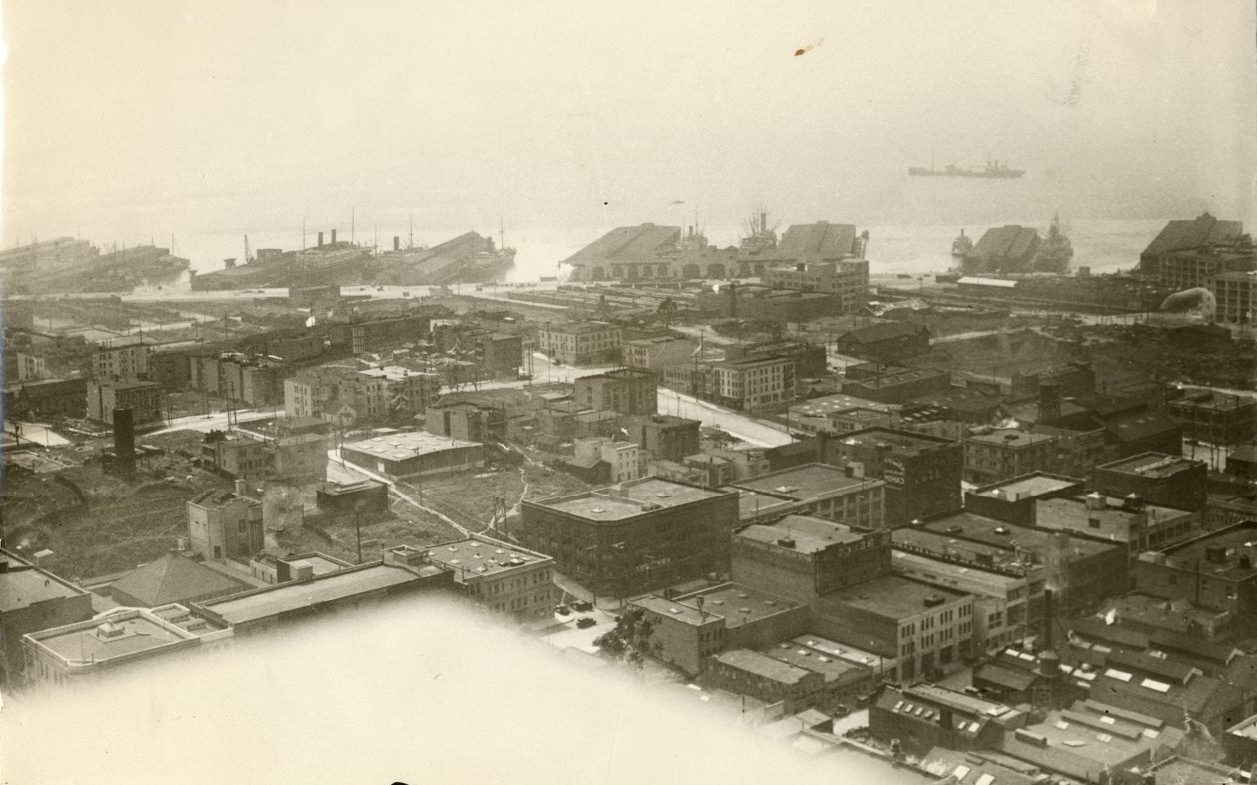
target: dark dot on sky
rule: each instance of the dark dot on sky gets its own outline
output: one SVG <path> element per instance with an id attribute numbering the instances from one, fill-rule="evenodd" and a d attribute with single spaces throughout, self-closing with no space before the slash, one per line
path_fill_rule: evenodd
<path id="1" fill-rule="evenodd" d="M 609 203 L 610 202 L 604 201 L 604 206 L 607 206 Z"/>
<path id="2" fill-rule="evenodd" d="M 806 53 L 806 49 L 797 49 L 794 54 L 795 57 L 801 56 Z"/>

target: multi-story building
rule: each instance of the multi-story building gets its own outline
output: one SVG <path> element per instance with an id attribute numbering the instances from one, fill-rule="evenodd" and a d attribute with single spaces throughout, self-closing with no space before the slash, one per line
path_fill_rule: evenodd
<path id="1" fill-rule="evenodd" d="M 658 336 L 624 341 L 622 346 L 624 364 L 631 368 L 655 371 L 661 371 L 665 368 L 691 362 L 698 345 L 695 340 L 668 336 Z"/>
<path id="2" fill-rule="evenodd" d="M 1057 496 L 1076 495 L 1085 491 L 1084 480 L 1058 475 L 1037 472 L 1009 480 L 997 482 L 968 491 L 964 494 L 964 509 L 977 514 L 1022 526 L 1034 526 L 1036 518 L 1036 505 L 1038 500 Z"/>
<path id="3" fill-rule="evenodd" d="M 272 448 L 265 442 L 253 438 L 233 437 L 225 437 L 217 440 L 207 440 L 201 444 L 201 456 L 202 464 L 232 478 L 249 478 L 262 476 L 270 473 L 274 466 L 274 456 Z"/>
<path id="4" fill-rule="evenodd" d="M 656 461 L 663 460 L 681 462 L 687 457 L 699 453 L 701 421 L 666 415 L 654 414 L 650 416 L 635 417 L 628 420 L 625 424 L 629 440 L 634 442 L 650 453 L 651 459 Z"/>
<path id="5" fill-rule="evenodd" d="M 621 348 L 622 334 L 619 326 L 603 322 L 573 322 L 562 324 L 546 324 L 538 330 L 538 346 L 541 351 L 554 360 L 567 364 L 577 366 L 615 363 L 621 360 Z"/>
<path id="6" fill-rule="evenodd" d="M 1139 592 L 1171 600 L 1187 599 L 1197 606 L 1231 613 L 1234 623 L 1250 628 L 1257 617 L 1257 521 L 1244 521 L 1158 551 L 1142 554 L 1135 567 L 1135 583 Z"/>
<path id="7" fill-rule="evenodd" d="M 969 482 L 984 485 L 1037 472 L 1050 472 L 1055 469 L 1057 454 L 1057 437 L 1008 429 L 999 429 L 991 432 L 970 437 L 964 444 L 964 479 Z"/>
<path id="8" fill-rule="evenodd" d="M 347 483 L 325 483 L 316 492 L 316 503 L 319 513 L 333 520 L 348 520 L 360 515 L 361 520 L 378 520 L 388 516 L 390 505 L 388 487 L 385 483 L 364 479 L 355 482 Z"/>
<path id="9" fill-rule="evenodd" d="M 135 380 L 123 380 L 104 382 L 94 380 L 88 384 L 87 397 L 87 418 L 109 425 L 113 423 L 113 410 L 121 408 L 132 409 L 133 423 L 137 426 L 159 422 L 162 416 L 162 386 L 155 382 Z"/>
<path id="10" fill-rule="evenodd" d="M 1055 589 L 1058 605 L 1063 612 L 1074 613 L 1095 607 L 1105 600 L 1130 590 L 1130 562 L 1126 544 L 1108 542 L 1066 531 L 1011 525 L 1002 521 L 966 511 L 925 523 L 923 528 L 954 540 L 952 548 L 962 553 L 974 552 L 973 560 L 984 563 L 989 559 L 997 563 L 1002 559 L 998 554 L 980 555 L 985 549 L 973 550 L 972 544 L 992 546 L 1027 567 L 1042 567 L 1045 586 Z M 1032 607 L 1028 609 L 1033 617 L 1036 609 Z"/>
<path id="11" fill-rule="evenodd" d="M 774 288 L 789 289 L 838 295 L 841 299 L 841 313 L 853 313 L 864 306 L 868 299 L 869 285 L 869 262 L 863 258 L 855 260 L 802 262 L 769 268 L 765 272 L 765 282 Z"/>
<path id="12" fill-rule="evenodd" d="M 367 378 L 384 380 L 389 412 L 391 414 L 407 417 L 422 413 L 439 397 L 440 381 L 437 374 L 420 372 L 397 366 L 381 366 L 360 371 L 359 375 Z"/>
<path id="13" fill-rule="evenodd" d="M 606 463 L 608 468 L 605 476 L 608 482 L 616 484 L 639 479 L 646 474 L 647 464 L 647 455 L 637 443 L 629 441 L 615 441 L 605 437 L 596 436 L 577 439 L 574 444 L 574 458 L 578 465 L 591 465 L 598 462 Z"/>
<path id="14" fill-rule="evenodd" d="M 778 357 L 763 357 L 714 363 L 711 367 L 713 377 L 711 395 L 717 401 L 732 408 L 749 411 L 768 406 L 788 403 L 793 400 L 796 392 L 795 363 L 791 359 Z"/>
<path id="15" fill-rule="evenodd" d="M 219 649 L 231 644 L 232 634 L 226 627 L 195 614 L 187 607 L 176 603 L 154 608 L 120 608 L 94 618 L 26 634 L 23 639 L 27 661 L 27 676 L 44 684 L 80 683 L 91 677 L 149 661 L 153 658 L 196 649 L 206 651 Z"/>
<path id="16" fill-rule="evenodd" d="M 16 380 L 20 382 L 41 381 L 51 376 L 46 358 L 28 353 L 14 352 L 16 363 Z"/>
<path id="17" fill-rule="evenodd" d="M 0 679 L 9 685 L 23 673 L 26 662 L 22 648 L 22 636 L 36 631 L 91 619 L 93 614 L 91 593 L 62 579 L 7 551 L 0 550 Z"/>
<path id="18" fill-rule="evenodd" d="M 889 573 L 891 564 L 890 531 L 864 531 L 823 519 L 801 515 L 787 515 L 769 523 L 749 525 L 733 535 L 731 555 L 733 580 L 806 603 L 833 591 Z"/>
<path id="19" fill-rule="evenodd" d="M 859 475 L 851 470 L 814 463 L 738 481 L 733 487 L 739 490 L 756 492 L 793 500 L 797 505 L 797 512 L 805 513 L 860 529 L 879 529 L 884 527 L 885 482 Z"/>
<path id="20" fill-rule="evenodd" d="M 1036 502 L 1035 525 L 1041 528 L 1066 531 L 1127 544 L 1133 564 L 1139 553 L 1150 550 L 1160 550 L 1185 540 L 1200 532 L 1203 523 L 1199 511 L 1177 509 L 1150 504 L 1140 499 L 1116 498 L 1093 492 L 1083 497 L 1060 497 L 1041 499 Z"/>
<path id="21" fill-rule="evenodd" d="M 325 366 L 300 372 L 283 382 L 285 414 L 290 417 L 314 417 L 345 427 L 383 421 L 388 418 L 407 419 L 422 413 L 439 397 L 440 381 L 436 374 L 424 373 L 397 366 L 382 366 L 361 370 Z"/>
<path id="22" fill-rule="evenodd" d="M 904 752 L 923 757 L 934 747 L 960 751 L 997 747 L 1007 728 L 1015 728 L 1025 723 L 1025 715 L 1005 705 L 930 684 L 915 684 L 907 687 L 889 687 L 883 690 L 869 709 L 869 729 L 872 736 L 884 744 L 891 745 L 896 739 Z M 973 780 L 989 785 L 998 781 L 993 778 Z M 965 765 L 964 777 L 968 775 L 970 767 Z"/>
<path id="23" fill-rule="evenodd" d="M 1233 272 L 1218 274 L 1213 278 L 1211 287 L 1216 299 L 1215 322 L 1233 325 L 1252 325 L 1257 311 L 1257 272 Z"/>
<path id="24" fill-rule="evenodd" d="M 973 652 L 991 654 L 1005 646 L 1034 635 L 1042 628 L 1044 607 L 1045 568 L 1021 563 L 1015 555 L 981 543 L 959 542 L 945 535 L 915 527 L 906 527 L 893 531 L 894 546 L 893 569 L 896 574 L 925 583 L 974 595 Z"/>
<path id="25" fill-rule="evenodd" d="M 155 341 L 149 338 L 127 337 L 112 343 L 97 345 L 92 356 L 92 378 L 99 381 L 122 380 L 131 380 L 148 377 L 150 369 L 150 359 Z"/>
<path id="26" fill-rule="evenodd" d="M 632 415 L 651 415 L 656 413 L 658 405 L 657 388 L 657 377 L 652 372 L 631 368 L 620 368 L 600 374 L 578 377 L 574 382 L 574 402 L 590 409 L 611 411 Z"/>
<path id="27" fill-rule="evenodd" d="M 762 647 L 805 632 L 809 623 L 809 612 L 805 604 L 739 583 L 726 583 L 718 586 L 672 598 L 650 595 L 634 599 L 631 605 L 640 609 L 652 625 L 649 642 L 656 647 L 656 658 L 693 676 L 707 670 L 712 656 L 727 649 Z"/>
<path id="28" fill-rule="evenodd" d="M 1243 222 L 1220 220 L 1206 212 L 1194 219 L 1170 221 L 1140 255 L 1139 274 L 1160 280 L 1165 259 L 1171 255 L 1206 248 L 1217 244 L 1237 241 L 1243 234 Z"/>
<path id="29" fill-rule="evenodd" d="M 950 372 L 931 369 L 917 369 L 883 365 L 879 363 L 865 363 L 848 367 L 842 389 L 844 394 L 885 404 L 905 404 L 928 395 L 946 393 L 950 388 Z"/>
<path id="30" fill-rule="evenodd" d="M 1209 391 L 1200 391 L 1171 402 L 1168 407 L 1170 417 L 1182 426 L 1184 436 L 1215 445 L 1230 445 L 1251 440 L 1257 435 L 1257 399 Z"/>
<path id="31" fill-rule="evenodd" d="M 840 438 L 830 438 L 823 434 L 818 439 L 824 463 L 843 466 L 857 465 L 866 476 L 885 481 L 885 525 L 890 528 L 952 512 L 961 508 L 961 482 L 964 462 L 963 449 L 959 442 L 889 428 L 871 428 L 846 434 Z"/>
<path id="32" fill-rule="evenodd" d="M 727 574 L 729 567 L 730 531 L 738 525 L 738 498 L 736 493 L 695 487 L 652 477 L 578 495 L 522 501 L 523 524 L 517 536 L 527 547 L 552 555 L 562 572 L 599 594 L 631 595 L 715 573 Z"/>
<path id="33" fill-rule="evenodd" d="M 216 561 L 233 560 L 247 560 L 264 549 L 263 506 L 261 500 L 246 496 L 243 481 L 237 481 L 235 491 L 210 490 L 197 495 L 187 503 L 187 522 L 191 548 L 204 559 Z"/>
<path id="34" fill-rule="evenodd" d="M 510 616 L 521 622 L 554 621 L 554 609 L 563 594 L 553 581 L 554 561 L 548 556 L 474 533 L 470 538 L 436 545 L 426 551 L 427 560 L 452 572 L 455 585 L 460 587 L 478 604 L 490 610 Z"/>
<path id="35" fill-rule="evenodd" d="M 882 658 L 880 670 L 890 678 L 905 682 L 931 678 L 934 674 L 952 669 L 967 661 L 973 653 L 974 611 L 973 595 L 914 581 L 891 573 L 832 592 L 813 602 L 814 629 L 820 634 L 874 653 Z"/>
<path id="36" fill-rule="evenodd" d="M 522 339 L 517 335 L 496 332 L 477 335 L 475 339 L 474 358 L 483 378 L 492 379 L 517 379 L 523 359 Z"/>
<path id="37" fill-rule="evenodd" d="M 424 429 L 431 433 L 465 441 L 484 442 L 503 437 L 508 413 L 503 408 L 476 401 L 464 400 L 449 396 L 427 406 Z"/>

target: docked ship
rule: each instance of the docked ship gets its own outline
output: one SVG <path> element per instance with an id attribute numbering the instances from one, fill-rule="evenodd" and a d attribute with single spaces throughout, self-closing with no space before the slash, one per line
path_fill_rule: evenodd
<path id="1" fill-rule="evenodd" d="M 299 251 L 282 251 L 278 249 L 258 249 L 257 255 L 238 265 L 234 259 L 225 260 L 224 269 L 192 277 L 193 290 L 236 290 L 248 288 L 374 285 L 435 285 L 461 283 L 479 283 L 501 279 L 513 265 L 516 252 L 514 248 L 501 247 L 490 237 L 468 232 L 431 247 L 401 247 L 400 236 L 395 236 L 392 251 L 377 251 L 372 247 L 338 240 L 333 229 L 330 243 L 324 244 L 321 231 L 317 247 Z"/>
<path id="2" fill-rule="evenodd" d="M 967 275 L 1050 273 L 1062 274 L 1068 271 L 1073 254 L 1072 246 L 1057 216 L 1050 226 L 1046 237 L 1042 237 L 1035 228 L 1012 224 L 988 229 L 974 246 L 961 259 L 961 272 Z"/>
<path id="3" fill-rule="evenodd" d="M 1025 174 L 1025 170 L 1009 168 L 1007 162 L 989 161 L 982 167 L 962 167 L 949 164 L 940 169 L 935 169 L 932 163 L 929 168 L 921 167 L 910 167 L 907 173 L 911 176 L 950 177 L 997 179 L 1011 179 L 1020 178 Z"/>
<path id="4" fill-rule="evenodd" d="M 961 228 L 960 234 L 953 242 L 951 252 L 952 256 L 957 257 L 963 257 L 974 249 L 974 244 L 972 239 L 965 235 L 965 229 Z"/>
<path id="5" fill-rule="evenodd" d="M 190 260 L 171 254 L 171 249 L 149 245 L 114 247 L 104 251 L 85 240 L 62 237 L 55 240 L 40 242 L 0 252 L 0 270 L 3 274 L 4 290 L 14 294 L 82 293 L 126 293 L 140 286 L 161 286 L 175 283 L 189 271 Z"/>
<path id="6" fill-rule="evenodd" d="M 1063 273 L 1068 271 L 1073 254 L 1072 244 L 1061 225 L 1059 215 L 1055 215 L 1049 227 L 1047 234 L 1040 247 L 1034 262 L 1034 269 L 1038 272 Z"/>

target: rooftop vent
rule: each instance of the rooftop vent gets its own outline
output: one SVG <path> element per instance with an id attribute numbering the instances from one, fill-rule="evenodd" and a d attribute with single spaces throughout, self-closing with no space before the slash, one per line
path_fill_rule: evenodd
<path id="1" fill-rule="evenodd" d="M 792 549 L 796 547 L 797 543 L 792 537 L 782 537 L 777 539 L 777 544 L 782 547 Z"/>

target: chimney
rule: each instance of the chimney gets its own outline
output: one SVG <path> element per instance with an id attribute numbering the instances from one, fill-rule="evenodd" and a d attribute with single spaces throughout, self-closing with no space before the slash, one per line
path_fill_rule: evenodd
<path id="1" fill-rule="evenodd" d="M 337 241 L 337 230 L 332 228 L 330 237 L 331 239 L 331 245 L 335 245 Z"/>
<path id="2" fill-rule="evenodd" d="M 730 298 L 730 317 L 737 317 L 737 296 L 736 283 L 730 282 L 728 286 Z"/>
<path id="3" fill-rule="evenodd" d="M 115 408 L 112 414 L 114 438 L 114 444 L 115 466 L 120 470 L 128 473 L 133 471 L 135 466 L 134 433 L 133 414 L 132 408 Z"/>
<path id="4" fill-rule="evenodd" d="M 1044 640 L 1042 650 L 1047 651 L 1052 650 L 1053 642 L 1053 622 L 1054 610 L 1053 606 L 1054 592 L 1051 588 L 1044 591 Z"/>
<path id="5" fill-rule="evenodd" d="M 393 251 L 400 251 L 400 236 L 396 235 L 393 238 Z"/>
<path id="6" fill-rule="evenodd" d="M 234 491 L 235 495 L 242 498 L 247 497 L 246 481 L 242 479 L 236 479 L 234 485 Z"/>
<path id="7" fill-rule="evenodd" d="M 818 463 L 826 463 L 826 458 L 828 438 L 829 434 L 826 430 L 822 428 L 817 432 L 816 441 L 816 454 L 815 461 Z"/>
<path id="8" fill-rule="evenodd" d="M 1039 390 L 1039 422 L 1049 422 L 1061 418 L 1061 403 L 1059 382 L 1053 381 L 1045 381 L 1040 383 Z"/>
<path id="9" fill-rule="evenodd" d="M 1093 492 L 1086 495 L 1085 499 L 1086 509 L 1089 511 L 1097 511 L 1107 509 L 1107 502 L 1104 496 L 1096 492 Z"/>

